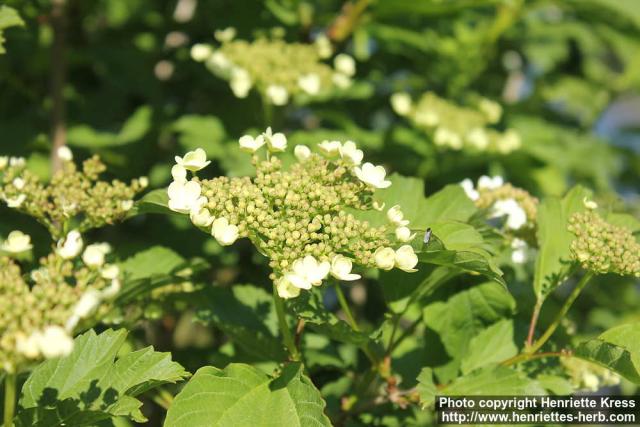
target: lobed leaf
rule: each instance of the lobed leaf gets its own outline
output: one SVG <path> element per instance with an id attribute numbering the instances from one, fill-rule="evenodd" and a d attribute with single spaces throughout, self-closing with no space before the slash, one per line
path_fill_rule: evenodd
<path id="1" fill-rule="evenodd" d="M 169 353 L 155 352 L 151 346 L 116 358 L 125 341 L 127 334 L 125 330 L 108 330 L 98 335 L 92 329 L 75 339 L 73 352 L 67 357 L 47 360 L 35 369 L 24 384 L 19 403 L 19 411 L 15 421 L 17 426 L 49 426 L 58 425 L 91 426 L 115 416 L 125 416 L 139 422 L 146 421 L 140 409 L 142 402 L 135 397 L 146 391 L 163 384 L 181 381 L 189 375 L 180 364 L 172 361 Z"/>
<path id="2" fill-rule="evenodd" d="M 176 397 L 167 414 L 165 427 L 181 427 L 187 425 L 191 427 L 202 427 L 229 426 L 240 427 L 269 426 L 278 427 L 284 425 L 295 427 L 330 426 L 330 422 L 324 411 L 326 405 L 319 392 L 308 378 L 303 374 L 302 364 L 293 363 L 284 367 L 279 376 L 272 378 L 254 367 L 244 364 L 230 364 L 223 370 L 209 366 L 199 369 L 182 391 Z"/>

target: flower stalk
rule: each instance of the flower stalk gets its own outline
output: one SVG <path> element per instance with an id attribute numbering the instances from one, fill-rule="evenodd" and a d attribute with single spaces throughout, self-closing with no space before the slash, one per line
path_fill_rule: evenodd
<path id="1" fill-rule="evenodd" d="M 4 427 L 12 427 L 15 410 L 16 391 L 17 379 L 17 373 L 8 373 L 5 377 L 5 386 L 4 413 Z"/>
<path id="2" fill-rule="evenodd" d="M 275 285 L 273 288 L 273 298 L 279 325 L 283 338 L 284 344 L 288 351 L 292 361 L 300 361 L 300 354 L 295 344 L 295 340 L 287 323 L 283 299 L 278 294 Z"/>

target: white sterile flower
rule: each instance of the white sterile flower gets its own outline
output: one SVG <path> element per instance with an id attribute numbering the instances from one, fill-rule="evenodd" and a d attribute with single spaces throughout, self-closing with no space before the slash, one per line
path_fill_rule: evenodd
<path id="1" fill-rule="evenodd" d="M 8 156 L 0 156 L 0 170 L 6 168 L 9 163 L 9 159 Z"/>
<path id="2" fill-rule="evenodd" d="M 22 178 L 18 177 L 16 177 L 12 182 L 12 184 L 16 189 L 21 190 L 24 188 L 25 184 L 24 180 Z"/>
<path id="3" fill-rule="evenodd" d="M 598 208 L 598 204 L 594 201 L 585 196 L 583 199 L 583 204 L 585 208 L 590 210 L 594 210 Z"/>
<path id="4" fill-rule="evenodd" d="M 187 152 L 183 157 L 175 156 L 175 160 L 177 164 L 183 167 L 188 170 L 193 171 L 197 171 L 202 169 L 212 162 L 206 160 L 206 152 L 201 148 L 197 148 L 196 150 Z"/>
<path id="5" fill-rule="evenodd" d="M 350 77 L 356 74 L 356 63 L 353 57 L 343 53 L 337 55 L 334 59 L 334 68 L 340 73 Z"/>
<path id="6" fill-rule="evenodd" d="M 169 185 L 168 190 L 169 201 L 168 204 L 169 208 L 173 211 L 186 214 L 190 212 L 193 206 L 197 204 L 201 194 L 201 187 L 199 183 L 194 181 L 182 182 L 176 181 Z"/>
<path id="7" fill-rule="evenodd" d="M 395 263 L 395 252 L 392 248 L 388 247 L 380 247 L 375 251 L 374 256 L 374 260 L 377 267 L 383 270 L 390 270 L 394 267 Z"/>
<path id="8" fill-rule="evenodd" d="M 340 141 L 335 140 L 331 141 L 325 140 L 318 144 L 318 147 L 322 153 L 328 156 L 333 156 L 339 153 L 342 145 Z"/>
<path id="9" fill-rule="evenodd" d="M 77 316 L 81 319 L 87 318 L 89 316 L 97 309 L 101 302 L 101 293 L 94 289 L 90 289 L 83 293 L 79 300 L 76 304 L 73 309 L 73 315 Z"/>
<path id="10" fill-rule="evenodd" d="M 134 205 L 134 204 L 133 200 L 124 200 L 122 201 L 121 202 L 121 207 L 123 211 L 128 211 L 132 209 Z"/>
<path id="11" fill-rule="evenodd" d="M 385 180 L 386 172 L 383 166 L 376 166 L 371 163 L 367 162 L 362 165 L 362 168 L 358 167 L 354 167 L 354 171 L 357 177 L 363 182 L 373 187 L 378 188 L 386 188 L 391 185 L 391 181 Z"/>
<path id="12" fill-rule="evenodd" d="M 415 120 L 417 124 L 422 126 L 431 127 L 438 125 L 440 121 L 440 118 L 437 112 L 427 109 L 423 109 L 417 111 L 415 115 Z"/>
<path id="13" fill-rule="evenodd" d="M 31 237 L 28 235 L 18 230 L 13 230 L 15 231 L 10 232 L 5 241 L 0 246 L 0 250 L 10 253 L 19 253 L 27 251 L 32 249 Z"/>
<path id="14" fill-rule="evenodd" d="M 321 88 L 321 81 L 319 75 L 313 73 L 303 75 L 298 78 L 298 86 L 306 93 L 310 95 L 315 95 L 319 93 Z"/>
<path id="15" fill-rule="evenodd" d="M 292 266 L 292 271 L 284 276 L 293 284 L 293 285 L 302 289 L 309 289 L 312 285 L 317 286 L 321 285 L 322 281 L 329 273 L 332 265 L 327 261 L 318 262 L 315 257 L 308 255 L 301 259 L 295 260 Z"/>
<path id="16" fill-rule="evenodd" d="M 216 40 L 222 43 L 231 41 L 235 38 L 236 34 L 236 29 L 233 27 L 227 27 L 227 28 L 220 30 L 215 30 L 214 32 L 214 36 Z"/>
<path id="17" fill-rule="evenodd" d="M 519 229 L 526 224 L 527 220 L 526 212 L 524 210 L 512 197 L 508 199 L 496 201 L 492 207 L 492 217 L 500 217 L 507 216 L 506 225 L 507 228 L 515 230 Z"/>
<path id="18" fill-rule="evenodd" d="M 193 224 L 199 227 L 208 227 L 213 224 L 214 219 L 209 210 L 198 203 L 190 212 L 190 218 Z"/>
<path id="19" fill-rule="evenodd" d="M 106 243 L 95 243 L 97 244 L 88 245 L 85 250 L 82 256 L 83 261 L 87 266 L 94 267 L 99 267 L 103 265 L 105 261 L 105 257 L 111 250 L 111 246 Z"/>
<path id="20" fill-rule="evenodd" d="M 499 152 L 505 154 L 515 150 L 521 147 L 521 140 L 520 136 L 514 129 L 509 129 L 504 132 L 502 136 L 498 139 L 497 144 L 497 148 Z"/>
<path id="21" fill-rule="evenodd" d="M 294 149 L 294 154 L 297 159 L 301 162 L 306 162 L 304 161 L 308 160 L 311 155 L 311 150 L 305 145 L 296 145 Z"/>
<path id="22" fill-rule="evenodd" d="M 395 234 L 397 239 L 402 242 L 408 242 L 412 240 L 416 236 L 416 232 L 412 234 L 410 229 L 406 226 L 396 227 Z"/>
<path id="23" fill-rule="evenodd" d="M 44 357 L 48 359 L 50 358 L 61 357 L 69 355 L 73 349 L 73 339 L 61 326 L 47 326 L 44 330 L 40 338 L 40 350 Z"/>
<path id="24" fill-rule="evenodd" d="M 253 153 L 255 152 L 265 144 L 265 139 L 261 134 L 255 138 L 249 135 L 245 135 L 240 137 L 238 141 L 241 150 L 246 152 Z"/>
<path id="25" fill-rule="evenodd" d="M 511 248 L 513 249 L 511 255 L 511 259 L 513 263 L 518 264 L 522 264 L 526 262 L 528 257 L 528 247 L 527 242 L 523 240 L 518 238 L 514 238 L 511 243 Z"/>
<path id="26" fill-rule="evenodd" d="M 332 80 L 335 85 L 336 86 L 341 89 L 345 89 L 349 88 L 352 84 L 352 79 L 347 75 L 340 73 L 333 73 L 332 78 Z"/>
<path id="27" fill-rule="evenodd" d="M 323 59 L 327 59 L 333 54 L 333 50 L 331 42 L 327 36 L 323 32 L 315 39 L 314 43 L 319 57 Z"/>
<path id="28" fill-rule="evenodd" d="M 226 73 L 229 69 L 233 67 L 232 63 L 223 53 L 219 51 L 214 51 L 209 57 L 206 61 L 206 65 L 210 70 L 215 71 Z"/>
<path id="29" fill-rule="evenodd" d="M 466 139 L 471 146 L 479 150 L 483 150 L 487 148 L 489 144 L 489 138 L 484 128 L 475 128 L 466 134 Z"/>
<path id="30" fill-rule="evenodd" d="M 138 180 L 140 187 L 144 189 L 144 188 L 148 187 L 149 183 L 149 181 L 148 177 L 144 176 L 143 176 L 138 179 Z"/>
<path id="31" fill-rule="evenodd" d="M 118 266 L 113 264 L 105 264 L 102 269 L 101 272 L 101 276 L 106 279 L 111 280 L 115 279 L 119 276 L 120 270 Z"/>
<path id="32" fill-rule="evenodd" d="M 273 134 L 271 127 L 268 127 L 262 136 L 266 142 L 268 149 L 273 152 L 281 152 L 285 150 L 287 146 L 287 139 L 284 134 L 279 132 Z"/>
<path id="33" fill-rule="evenodd" d="M 253 83 L 249 74 L 245 69 L 234 67 L 231 71 L 230 86 L 231 90 L 237 98 L 245 98 L 251 90 Z"/>
<path id="34" fill-rule="evenodd" d="M 13 167 L 21 167 L 25 166 L 26 162 L 25 158 L 21 157 L 10 157 L 9 161 L 9 165 Z"/>
<path id="35" fill-rule="evenodd" d="M 175 182 L 184 183 L 187 181 L 187 173 L 186 169 L 182 166 L 178 164 L 177 164 L 172 167 L 171 172 L 173 179 Z"/>
<path id="36" fill-rule="evenodd" d="M 598 377 L 594 374 L 590 372 L 586 372 L 582 374 L 582 382 L 585 388 L 590 391 L 594 392 L 598 390 L 600 386 L 600 381 Z"/>
<path id="37" fill-rule="evenodd" d="M 239 230 L 237 226 L 229 223 L 227 218 L 222 217 L 214 220 L 212 226 L 212 231 L 211 233 L 220 245 L 224 246 L 228 246 L 234 243 L 238 238 L 239 234 Z"/>
<path id="38" fill-rule="evenodd" d="M 481 100 L 478 106 L 480 110 L 487 118 L 490 123 L 497 123 L 500 119 L 502 115 L 502 109 L 501 105 L 496 102 L 490 100 L 485 98 Z"/>
<path id="39" fill-rule="evenodd" d="M 351 281 L 356 280 L 362 277 L 358 274 L 351 273 L 352 269 L 352 260 L 342 255 L 336 255 L 333 259 L 331 263 L 331 267 L 330 272 L 332 276 L 340 280 L 347 281 Z"/>
<path id="40" fill-rule="evenodd" d="M 362 150 L 358 149 L 356 145 L 353 141 L 347 141 L 339 147 L 339 151 L 342 158 L 354 165 L 357 166 L 361 164 L 364 154 Z"/>
<path id="41" fill-rule="evenodd" d="M 434 137 L 434 142 L 436 145 L 449 147 L 453 149 L 461 149 L 463 145 L 463 141 L 459 134 L 455 133 L 455 132 L 443 127 L 438 127 L 435 132 Z"/>
<path id="42" fill-rule="evenodd" d="M 39 344 L 41 339 L 41 333 L 37 331 L 34 332 L 28 337 L 21 333 L 16 337 L 16 351 L 24 356 L 29 359 L 37 359 L 40 355 L 40 348 Z"/>
<path id="43" fill-rule="evenodd" d="M 4 199 L 6 203 L 9 208 L 18 208 L 23 204 L 26 199 L 26 195 L 24 194 L 20 194 L 15 197 L 9 198 L 4 197 Z"/>
<path id="44" fill-rule="evenodd" d="M 81 234 L 76 230 L 72 230 L 74 231 L 69 232 L 65 238 L 60 240 L 57 245 L 57 251 L 58 255 L 65 259 L 73 258 L 80 254 L 82 250 L 83 246 L 83 242 Z"/>
<path id="45" fill-rule="evenodd" d="M 73 160 L 73 154 L 71 150 L 68 146 L 64 145 L 58 148 L 56 153 L 57 155 L 61 160 L 69 162 Z"/>
<path id="46" fill-rule="evenodd" d="M 413 272 L 418 271 L 414 268 L 418 262 L 418 258 L 413 249 L 410 245 L 402 245 L 395 253 L 395 266 L 404 271 L 409 272 Z"/>
<path id="47" fill-rule="evenodd" d="M 491 177 L 483 175 L 478 180 L 477 188 L 480 189 L 494 190 L 504 185 L 504 180 L 501 176 L 497 176 Z"/>
<path id="48" fill-rule="evenodd" d="M 406 116 L 411 112 L 412 108 L 412 100 L 409 94 L 405 92 L 399 92 L 393 94 L 390 98 L 390 102 L 393 110 L 400 116 Z"/>
<path id="49" fill-rule="evenodd" d="M 389 221 L 398 226 L 405 226 L 409 224 L 409 221 L 404 219 L 404 216 L 401 210 L 399 205 L 395 205 L 387 211 L 387 217 Z"/>
<path id="50" fill-rule="evenodd" d="M 289 94 L 287 90 L 284 86 L 272 84 L 267 87 L 266 91 L 266 95 L 272 104 L 279 106 L 286 105 L 289 98 Z"/>
<path id="51" fill-rule="evenodd" d="M 460 186 L 462 187 L 468 198 L 472 200 L 472 201 L 476 201 L 480 197 L 479 193 L 474 187 L 473 181 L 471 179 L 467 178 L 460 182 Z"/>
<path id="52" fill-rule="evenodd" d="M 191 58 L 195 61 L 199 62 L 203 62 L 207 60 L 213 53 L 213 49 L 210 45 L 206 44 L 200 43 L 193 45 L 190 51 Z"/>
<path id="53" fill-rule="evenodd" d="M 112 278 L 111 284 L 107 287 L 102 290 L 101 293 L 102 298 L 106 299 L 110 299 L 112 298 L 120 292 L 121 288 L 121 281 L 117 278 L 113 279 Z"/>
<path id="54" fill-rule="evenodd" d="M 300 292 L 300 288 L 295 286 L 288 280 L 286 276 L 284 276 L 277 280 L 275 284 L 278 294 L 281 298 L 288 299 L 293 298 L 299 296 Z"/>
<path id="55" fill-rule="evenodd" d="M 317 286 L 321 285 L 322 281 L 327 277 L 331 268 L 331 264 L 327 261 L 318 262 L 313 256 L 307 255 L 302 261 L 304 270 L 306 274 L 307 279 L 311 282 L 312 285 Z"/>

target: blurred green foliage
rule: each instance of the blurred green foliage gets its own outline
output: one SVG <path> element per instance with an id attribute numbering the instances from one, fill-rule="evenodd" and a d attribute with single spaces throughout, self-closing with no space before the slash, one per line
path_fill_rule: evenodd
<path id="1" fill-rule="evenodd" d="M 556 223 L 569 202 L 553 199 L 543 205 L 544 234 L 539 236 L 541 260 L 535 269 L 506 263 L 492 243 L 497 237 L 474 220 L 474 209 L 458 188 L 446 186 L 485 174 L 499 174 L 538 197 L 561 196 L 578 183 L 595 191 L 594 199 L 611 211 L 640 212 L 640 3 L 634 0 L 355 0 L 348 2 L 333 0 L 129 0 L 65 1 L 64 55 L 51 56 L 54 35 L 51 12 L 55 0 L 6 0 L 0 11 L 0 54 L 0 118 L 0 154 L 26 156 L 30 168 L 43 178 L 50 176 L 51 124 L 54 107 L 50 71 L 56 62 L 67 69 L 62 94 L 66 107 L 66 141 L 80 160 L 99 153 L 115 177 L 126 179 L 149 175 L 151 189 L 168 185 L 174 156 L 202 146 L 214 164 L 204 174 L 238 176 L 251 171 L 248 157 L 237 151 L 237 138 L 270 125 L 288 135 L 290 143 L 314 144 L 324 139 L 355 140 L 371 161 L 394 173 L 399 193 L 387 194 L 389 206 L 399 202 L 420 228 L 433 227 L 437 237 L 420 259 L 429 265 L 414 277 L 372 273 L 367 284 L 350 293 L 375 349 L 380 337 L 388 338 L 392 322 L 382 314 L 389 309 L 420 325 L 417 332 L 394 351 L 394 367 L 401 376 L 403 388 L 417 387 L 425 402 L 433 393 L 431 382 L 448 383 L 450 394 L 461 393 L 486 377 L 498 377 L 497 391 L 530 392 L 540 387 L 507 370 L 468 374 L 486 360 L 478 340 L 496 343 L 505 359 L 513 355 L 513 341 L 501 343 L 505 333 L 522 343 L 536 297 L 551 294 L 540 321 L 548 324 L 565 293 L 544 280 L 568 266 L 561 266 L 556 252 L 569 249 Z M 246 242 L 224 249 L 190 225 L 188 218 L 147 214 L 136 216 L 122 226 L 97 230 L 92 237 L 112 242 L 133 286 L 122 297 L 123 303 L 136 303 L 115 316 L 135 329 L 135 339 L 168 351 L 191 372 L 208 363 L 221 367 L 233 360 L 272 370 L 282 353 L 270 300 L 267 263 Z M 192 44 L 212 42 L 214 30 L 234 26 L 240 38 L 248 40 L 278 31 L 287 41 L 311 43 L 323 32 L 332 39 L 336 52 L 347 52 L 358 60 L 353 86 L 342 94 L 266 110 L 257 92 L 238 100 L 226 84 L 189 56 Z M 359 386 L 343 374 L 360 363 L 356 348 L 365 345 L 336 316 L 320 319 L 314 301 L 292 310 L 310 324 L 302 343 L 308 350 L 307 373 L 292 372 L 295 386 L 306 387 L 309 375 L 327 403 L 327 413 L 336 425 L 426 425 L 432 422 L 428 413 L 392 405 L 351 414 L 342 398 Z M 440 149 L 430 137 L 392 110 L 389 99 L 395 92 L 407 92 L 415 98 L 428 91 L 464 106 L 479 96 L 501 103 L 504 113 L 496 128 L 517 130 L 522 148 L 506 154 Z M 606 276 L 596 278 L 567 321 L 581 326 L 577 337 L 561 332 L 559 343 L 593 337 L 620 323 L 640 321 L 638 280 Z M 51 245 L 44 229 L 0 206 L 0 237 L 17 228 L 29 233 L 41 247 Z M 484 276 L 451 274 L 445 269 L 469 262 Z M 471 224 L 446 240 L 451 221 Z M 204 327 L 181 327 L 182 318 L 194 316 Z M 477 306 L 490 309 L 474 317 L 468 308 Z M 158 292 L 168 283 L 174 287 L 172 297 Z M 335 311 L 335 295 L 320 303 Z M 487 277 L 506 282 L 507 286 L 486 282 Z M 192 277 L 197 290 L 181 283 Z M 591 358 L 598 348 L 581 348 Z M 162 416 L 151 412 L 150 419 L 158 424 Z M 516 312 L 512 320 L 500 320 L 502 316 Z"/>

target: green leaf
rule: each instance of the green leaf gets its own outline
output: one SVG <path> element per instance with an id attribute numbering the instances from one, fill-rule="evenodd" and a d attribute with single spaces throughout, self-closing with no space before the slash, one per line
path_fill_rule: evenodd
<path id="1" fill-rule="evenodd" d="M 125 330 L 108 330 L 98 335 L 91 330 L 75 339 L 73 352 L 67 357 L 47 360 L 35 369 L 24 384 L 19 404 L 19 411 L 15 422 L 19 426 L 42 426 L 61 425 L 88 426 L 115 416 L 125 416 L 139 422 L 147 420 L 139 410 L 143 403 L 134 397 L 150 389 L 166 383 L 176 383 L 190 375 L 177 363 L 172 361 L 169 353 L 156 352 L 150 347 L 126 354 L 115 360 L 118 353 L 125 341 L 127 334 Z"/>
<path id="2" fill-rule="evenodd" d="M 462 188 L 458 185 L 449 185 L 427 198 L 424 195 L 424 183 L 421 179 L 410 177 L 405 177 L 398 174 L 391 174 L 389 180 L 393 183 L 389 188 L 376 191 L 375 200 L 385 204 L 385 211 L 379 212 L 374 210 L 365 212 L 359 211 L 353 212 L 356 217 L 370 221 L 375 226 L 388 223 L 385 212 L 395 204 L 400 206 L 406 220 L 410 220 L 410 228 L 423 231 L 440 221 L 468 221 L 477 210 L 474 204 L 465 194 Z"/>
<path id="3" fill-rule="evenodd" d="M 381 271 L 379 281 L 382 287 L 384 298 L 391 310 L 396 313 L 403 313 L 408 307 L 412 301 L 417 301 L 433 292 L 446 282 L 460 273 L 455 269 L 439 266 L 420 264 L 417 272 L 411 274 L 395 269 L 388 271 Z"/>
<path id="4" fill-rule="evenodd" d="M 142 214 L 152 213 L 153 214 L 167 214 L 177 216 L 182 216 L 184 215 L 173 211 L 168 208 L 168 203 L 169 199 L 166 187 L 159 189 L 153 190 L 144 195 L 141 199 L 137 200 L 133 208 L 129 212 L 127 216 L 129 218 Z"/>
<path id="5" fill-rule="evenodd" d="M 482 274 L 488 278 L 504 285 L 505 283 L 502 277 L 502 271 L 498 268 L 493 259 L 493 255 L 489 252 L 490 246 L 484 242 L 482 235 L 472 226 L 461 222 L 449 221 L 444 221 L 432 224 L 432 235 L 428 244 L 424 245 L 417 252 L 420 262 L 455 268 L 474 274 Z"/>
<path id="6" fill-rule="evenodd" d="M 436 396 L 437 390 L 433 377 L 433 372 L 431 368 L 425 367 L 421 371 L 417 378 L 418 384 L 416 388 L 420 398 L 420 402 L 423 409 L 428 406 L 432 405 L 434 401 Z"/>
<path id="7" fill-rule="evenodd" d="M 224 144 L 226 133 L 223 125 L 219 118 L 213 116 L 191 115 L 186 115 L 181 117 L 173 123 L 172 130 L 179 134 L 178 141 L 185 151 L 191 151 L 197 148 L 203 148 L 209 158 L 220 158 L 225 155 L 226 151 Z"/>
<path id="8" fill-rule="evenodd" d="M 121 269 L 128 281 L 133 281 L 154 276 L 165 276 L 170 274 L 181 268 L 185 267 L 186 263 L 185 259 L 174 251 L 168 248 L 157 245 L 137 253 L 119 264 Z"/>
<path id="9" fill-rule="evenodd" d="M 199 369 L 182 391 L 177 395 L 167 414 L 165 427 L 182 427 L 186 425 L 194 427 L 235 426 L 233 427 L 278 426 L 282 425 L 303 427 L 312 426 L 331 426 L 330 421 L 324 413 L 325 403 L 319 392 L 307 377 L 303 375 L 302 365 L 298 363 L 286 365 L 278 377 L 272 378 L 252 366 L 243 364 L 231 364 L 222 370 L 209 366 Z"/>
<path id="10" fill-rule="evenodd" d="M 288 305 L 299 318 L 304 319 L 309 328 L 320 334 L 328 337 L 334 340 L 358 346 L 364 346 L 369 344 L 372 340 L 368 334 L 353 330 L 347 322 L 341 320 L 334 314 L 329 311 L 321 302 L 319 296 L 315 293 L 309 292 L 289 301 Z"/>
<path id="11" fill-rule="evenodd" d="M 4 48 L 5 39 L 3 35 L 3 30 L 15 26 L 24 26 L 24 22 L 21 18 L 16 10 L 3 4 L 0 8 L 0 54 L 4 54 L 6 51 Z"/>
<path id="12" fill-rule="evenodd" d="M 278 329 L 277 318 L 271 294 L 260 288 L 247 285 L 236 285 L 230 288 L 210 287 L 193 296 L 197 319 L 203 322 L 213 324 L 224 332 L 235 343 L 240 346 L 249 354 L 261 360 L 286 360 L 287 354 L 277 334 Z"/>
<path id="13" fill-rule="evenodd" d="M 640 323 L 636 322 L 615 327 L 606 331 L 597 338 L 581 343 L 575 350 L 575 356 L 600 365 L 617 373 L 635 384 L 640 384 Z"/>
<path id="14" fill-rule="evenodd" d="M 458 378 L 439 392 L 443 395 L 459 396 L 492 395 L 496 396 L 519 395 L 543 395 L 547 394 L 537 381 L 528 377 L 522 372 L 517 371 L 511 368 L 502 366 L 498 366 L 490 368 L 485 368 L 464 376 Z"/>
<path id="15" fill-rule="evenodd" d="M 583 198 L 592 196 L 590 192 L 582 187 L 576 186 L 561 200 L 553 197 L 545 199 L 539 207 L 537 217 L 539 254 L 536 260 L 534 280 L 534 291 L 538 299 L 543 299 L 566 279 L 573 264 L 570 258 L 570 245 L 573 239 L 573 235 L 567 229 L 569 218 L 575 213 L 585 209 L 583 205 Z"/>
<path id="16" fill-rule="evenodd" d="M 85 125 L 80 125 L 74 126 L 69 129 L 67 141 L 69 145 L 93 149 L 116 147 L 130 144 L 141 141 L 151 128 L 152 111 L 149 106 L 142 106 L 135 111 L 132 116 L 128 118 L 119 132 L 117 133 L 97 131 L 90 127 Z"/>
<path id="17" fill-rule="evenodd" d="M 555 395 L 568 395 L 574 393 L 574 388 L 571 384 L 570 381 L 563 377 L 555 375 L 541 374 L 536 377 L 536 379 L 540 385 L 542 387 Z"/>
<path id="18" fill-rule="evenodd" d="M 503 361 L 517 354 L 518 348 L 515 344 L 513 338 L 514 329 L 512 320 L 504 319 L 486 328 L 479 333 L 471 340 L 466 355 L 462 358 L 461 370 L 463 374 L 468 374 L 476 369 Z"/>
<path id="19" fill-rule="evenodd" d="M 486 326 L 494 323 L 511 314 L 515 308 L 515 302 L 513 298 L 504 287 L 494 282 L 487 282 L 458 293 L 451 297 L 445 302 L 436 302 L 425 307 L 424 312 L 425 323 L 439 334 L 442 342 L 448 354 L 455 360 L 461 362 L 468 352 L 472 338 L 481 332 Z"/>

